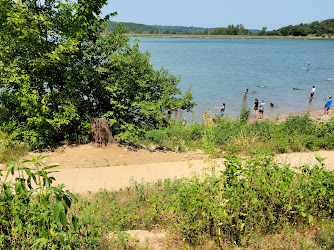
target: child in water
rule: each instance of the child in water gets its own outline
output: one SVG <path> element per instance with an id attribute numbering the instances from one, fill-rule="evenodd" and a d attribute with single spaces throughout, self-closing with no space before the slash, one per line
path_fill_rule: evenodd
<path id="1" fill-rule="evenodd" d="M 220 109 L 221 113 L 221 117 L 223 117 L 225 110 L 225 102 L 224 104 L 223 102 L 222 107 L 215 107 L 215 109 Z"/>
<path id="2" fill-rule="evenodd" d="M 264 108 L 265 104 L 263 99 L 262 101 L 259 108 L 259 112 L 260 116 L 259 119 L 263 119 Z"/>

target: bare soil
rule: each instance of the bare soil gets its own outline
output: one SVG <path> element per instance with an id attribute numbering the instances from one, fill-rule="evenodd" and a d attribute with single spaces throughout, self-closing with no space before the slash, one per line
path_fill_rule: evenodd
<path id="1" fill-rule="evenodd" d="M 60 169 L 77 168 L 94 168 L 116 166 L 139 165 L 146 164 L 170 162 L 175 162 L 193 160 L 205 159 L 206 157 L 202 150 L 196 150 L 182 153 L 178 153 L 171 151 L 156 150 L 152 151 L 142 148 L 133 148 L 121 145 L 115 143 L 107 146 L 101 147 L 93 143 L 85 145 L 73 146 L 63 146 L 59 148 L 54 152 L 47 152 L 42 154 L 43 155 L 49 156 L 43 160 L 45 164 L 49 165 L 52 164 L 58 164 Z M 40 155 L 40 153 L 34 152 L 29 154 L 35 156 Z"/>

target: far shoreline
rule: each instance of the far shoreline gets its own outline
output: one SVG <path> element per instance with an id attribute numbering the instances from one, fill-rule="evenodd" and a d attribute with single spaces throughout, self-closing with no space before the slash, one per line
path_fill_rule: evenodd
<path id="1" fill-rule="evenodd" d="M 146 37 L 167 38 L 218 38 L 223 39 L 221 38 L 230 39 L 284 39 L 315 40 L 334 40 L 334 38 L 323 37 L 307 36 L 258 36 L 238 35 L 199 35 L 179 34 L 124 34 L 125 36 L 137 38 L 135 37 Z"/>

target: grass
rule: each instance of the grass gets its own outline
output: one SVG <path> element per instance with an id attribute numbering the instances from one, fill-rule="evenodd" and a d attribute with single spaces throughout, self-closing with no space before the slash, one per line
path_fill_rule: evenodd
<path id="1" fill-rule="evenodd" d="M 167 232 L 167 239 L 165 243 L 168 248 L 180 249 L 263 248 L 275 249 L 312 248 L 330 248 L 334 246 L 333 220 L 334 204 L 334 172 L 326 170 L 322 163 L 323 159 L 318 158 L 319 162 L 315 167 L 304 166 L 294 170 L 286 166 L 280 166 L 273 162 L 271 156 L 257 156 L 251 158 L 243 159 L 236 157 L 227 157 L 228 161 L 226 170 L 215 175 L 206 175 L 202 177 L 194 176 L 190 178 L 161 180 L 154 183 L 142 183 L 134 182 L 127 188 L 114 192 L 103 191 L 84 197 L 79 197 L 74 209 L 77 217 L 84 223 L 88 223 L 90 230 L 97 230 L 105 247 L 114 248 L 121 246 L 125 249 L 135 248 L 136 242 L 122 232 L 129 230 L 149 230 L 160 229 Z M 119 236 L 118 240 L 111 241 L 107 239 L 110 231 Z"/>
<path id="2" fill-rule="evenodd" d="M 7 163 L 21 156 L 22 156 L 26 155 L 29 149 L 28 145 L 18 141 L 12 140 L 11 136 L 9 136 L 6 134 L 0 131 L 0 163 Z"/>
<path id="3" fill-rule="evenodd" d="M 51 166 L 42 166 L 38 158 L 8 165 L 8 173 L 0 178 L 0 246 L 7 248 L 13 244 L 18 248 L 60 248 L 117 249 L 139 249 L 137 241 L 123 231 L 130 230 L 163 230 L 167 235 L 165 242 L 166 248 L 179 249 L 244 249 L 248 248 L 295 249 L 334 248 L 334 172 L 326 170 L 322 158 L 317 156 L 318 164 L 314 166 L 304 166 L 296 168 L 276 164 L 268 153 L 276 153 L 334 148 L 334 120 L 325 123 L 311 120 L 308 115 L 291 117 L 279 124 L 265 122 L 248 124 L 244 121 L 231 121 L 215 117 L 209 112 L 204 115 L 204 124 L 195 124 L 186 127 L 178 123 L 165 129 L 149 131 L 144 139 L 147 143 L 160 143 L 160 147 L 169 147 L 173 150 L 186 150 L 190 148 L 201 148 L 210 155 L 208 161 L 214 164 L 203 177 L 194 175 L 189 178 L 160 180 L 154 183 L 142 183 L 133 181 L 129 187 L 115 192 L 103 191 L 85 196 L 75 196 L 62 190 L 63 186 L 50 186 L 54 179 L 49 177 Z M 10 152 L 14 155 L 25 152 L 23 145 L 11 140 L 9 136 L 2 134 L 1 153 Z M 225 151 L 226 171 L 215 172 L 215 158 L 221 156 Z M 9 181 L 8 176 L 16 171 L 20 172 L 19 178 Z M 31 169 L 24 166 L 26 162 L 34 163 L 35 168 Z M 151 243 L 147 242 L 142 248 L 149 248 Z M 37 184 L 37 189 L 31 186 L 32 181 Z M 238 157 L 247 154 L 246 158 Z"/>
<path id="4" fill-rule="evenodd" d="M 311 167 L 306 165 L 301 167 L 281 166 L 274 162 L 272 156 L 258 154 L 251 157 L 244 158 L 226 155 L 225 170 L 213 173 L 214 166 L 201 176 L 193 175 L 189 178 L 161 180 L 153 183 L 144 183 L 133 181 L 129 187 L 113 192 L 105 191 L 76 197 L 64 190 L 62 185 L 55 187 L 51 185 L 55 180 L 50 175 L 53 166 L 45 166 L 39 162 L 43 158 L 36 158 L 9 165 L 8 173 L 0 178 L 0 208 L 1 212 L 0 229 L 0 246 L 5 248 L 13 244 L 18 248 L 41 248 L 48 249 L 54 247 L 61 249 L 75 248 L 102 249 L 139 249 L 137 241 L 123 231 L 132 230 L 163 230 L 167 236 L 164 242 L 167 248 L 184 249 L 270 248 L 274 249 L 299 248 L 332 248 L 334 244 L 334 172 L 326 170 L 322 158 L 317 156 L 318 164 Z M 12 175 L 19 170 L 19 177 L 10 181 L 7 176 Z M 25 167 L 25 163 L 33 163 L 35 167 L 31 168 Z M 144 247 L 149 248 L 151 243 L 147 242 Z M 36 183 L 36 188 L 31 186 L 32 181 Z M 27 174 L 25 178 L 23 172 Z"/>
<path id="5" fill-rule="evenodd" d="M 211 124 L 207 123 L 205 120 L 203 124 L 196 123 L 189 126 L 183 126 L 179 123 L 174 124 L 167 128 L 148 131 L 143 140 L 146 144 L 153 143 L 162 147 L 174 149 L 177 148 L 183 151 L 196 148 L 200 148 L 207 152 L 207 142 L 213 143 L 220 152 L 237 155 L 248 155 L 260 153 L 282 153 L 308 151 L 314 151 L 322 149 L 329 150 L 334 148 L 334 117 L 326 122 L 312 120 L 308 114 L 301 116 L 291 116 L 281 123 L 276 123 L 267 121 L 250 123 L 246 123 L 247 116 L 243 115 L 243 119 L 233 121 L 217 117 L 213 118 L 211 113 L 206 113 L 212 120 Z"/>

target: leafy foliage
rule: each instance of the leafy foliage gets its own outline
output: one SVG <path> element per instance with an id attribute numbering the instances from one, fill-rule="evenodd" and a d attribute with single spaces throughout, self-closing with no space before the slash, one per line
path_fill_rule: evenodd
<path id="1" fill-rule="evenodd" d="M 148 127 L 159 127 L 168 123 L 167 111 L 173 108 L 175 101 L 184 101 L 177 86 L 180 79 L 169 74 L 167 70 L 155 71 L 149 63 L 149 55 L 140 53 L 137 45 L 131 48 L 128 43 L 128 38 L 122 35 L 123 31 L 122 27 L 105 36 L 100 35 L 109 16 L 100 19 L 101 8 L 108 2 L 104 0 L 95 1 L 81 0 L 77 3 L 56 1 L 38 2 L 30 0 L 15 3 L 11 0 L 0 0 L 0 86 L 2 90 L 0 94 L 0 117 L 3 131 L 13 134 L 15 138 L 29 143 L 35 148 L 56 144 L 63 140 L 75 142 L 86 142 L 89 135 L 89 118 L 105 116 L 109 118 L 110 125 L 119 140 L 136 142 L 136 136 Z M 187 106 L 190 110 L 193 103 Z"/>
<path id="2" fill-rule="evenodd" d="M 7 163 L 17 158 L 18 157 L 25 155 L 29 149 L 29 146 L 22 142 L 17 141 L 13 140 L 12 136 L 8 136 L 8 135 L 0 131 L 0 163 Z"/>
<path id="3" fill-rule="evenodd" d="M 217 148 L 230 154 L 241 154 L 245 155 L 261 153 L 276 153 L 297 152 L 310 150 L 329 149 L 334 149 L 334 133 L 333 118 L 326 122 L 313 121 L 308 114 L 301 116 L 291 116 L 279 124 L 267 121 L 248 123 L 245 122 L 249 115 L 249 107 L 245 106 L 245 110 L 240 113 L 240 118 L 235 121 L 230 120 L 217 116 L 214 118 L 215 122 L 212 126 L 207 126 L 207 120 L 202 124 L 197 123 L 187 126 L 177 125 L 173 125 L 166 129 L 157 129 L 146 132 L 145 139 L 147 145 L 150 141 L 163 147 L 172 143 L 174 136 L 178 137 L 178 141 L 182 141 L 186 148 L 200 148 L 204 150 L 208 149 L 208 144 L 211 152 L 215 148 L 215 153 Z"/>
<path id="4" fill-rule="evenodd" d="M 78 218 L 69 212 L 73 202 L 77 201 L 74 195 L 68 191 L 64 191 L 64 186 L 59 184 L 56 188 L 51 185 L 55 179 L 49 174 L 55 171 L 49 171 L 56 166 L 46 166 L 41 163 L 42 156 L 34 157 L 30 160 L 26 160 L 19 162 L 13 162 L 8 165 L 7 175 L 1 178 L 0 199 L 0 246 L 3 248 L 35 248 L 44 249 L 60 248 L 65 249 L 76 245 L 79 229 Z M 27 167 L 30 163 L 34 167 Z"/>
<path id="5" fill-rule="evenodd" d="M 128 188 L 115 192 L 103 191 L 91 197 L 86 197 L 77 205 L 82 219 L 90 219 L 92 227 L 100 227 L 104 230 L 119 232 L 127 230 L 150 230 L 155 227 L 167 229 L 176 238 L 172 240 L 183 242 L 183 248 L 199 248 L 211 241 L 211 248 L 229 248 L 233 246 L 240 248 L 252 248 L 252 240 L 258 242 L 260 238 L 272 237 L 275 233 L 283 235 L 285 228 L 293 228 L 299 231 L 318 228 L 319 236 L 321 231 L 325 232 L 324 223 L 333 224 L 333 215 L 334 176 L 333 171 L 327 171 L 322 162 L 323 158 L 317 156 L 318 164 L 312 167 L 306 166 L 295 168 L 288 166 L 281 166 L 274 162 L 271 156 L 258 155 L 244 159 L 233 156 L 226 156 L 225 169 L 221 172 L 216 171 L 215 175 L 207 174 L 172 180 L 168 179 L 149 184 L 135 182 Z M 332 239 L 331 233 L 315 246 L 330 246 Z M 314 242 L 318 242 L 318 236 L 313 234 Z M 283 243 L 279 242 L 278 247 Z"/>
<path id="6" fill-rule="evenodd" d="M 334 19 L 329 19 L 319 22 L 320 21 L 315 21 L 311 23 L 305 24 L 302 23 L 298 25 L 291 25 L 280 28 L 281 29 L 271 31 L 266 33 L 267 35 L 294 36 L 306 36 L 310 34 L 313 34 L 317 36 L 321 36 L 325 34 L 329 34 L 333 35 L 334 33 Z"/>
<path id="7" fill-rule="evenodd" d="M 119 24 L 123 24 L 125 26 L 126 30 L 127 33 L 140 34 L 178 34 L 204 32 L 205 28 L 198 27 L 176 26 L 151 25 L 147 25 L 134 23 L 126 22 L 119 23 L 117 22 L 109 21 L 108 24 L 107 29 L 111 31 L 115 30 Z"/>
<path id="8" fill-rule="evenodd" d="M 296 25 L 290 25 L 282 27 L 276 30 L 267 31 L 267 27 L 264 27 L 260 30 L 251 29 L 247 29 L 241 24 L 235 25 L 231 24 L 226 27 L 217 27 L 207 28 L 195 27 L 173 26 L 143 25 L 143 24 L 129 23 L 125 22 L 126 32 L 132 34 L 177 34 L 200 35 L 235 35 L 268 36 L 303 36 L 312 35 L 321 36 L 327 34 L 331 35 L 334 34 L 334 19 L 328 19 L 321 21 L 315 21 L 311 23 L 303 23 Z M 115 30 L 118 24 L 117 22 L 109 22 L 107 28 L 109 30 Z"/>
<path id="9" fill-rule="evenodd" d="M 226 168 L 219 177 L 207 177 L 204 181 L 194 178 L 180 186 L 176 198 L 175 211 L 179 219 L 178 226 L 187 240 L 197 243 L 204 231 L 209 234 L 215 241 L 222 242 L 226 239 L 239 245 L 244 237 L 255 231 L 261 234 L 269 233 L 281 228 L 284 224 L 289 223 L 293 225 L 313 223 L 315 218 L 333 218 L 333 206 L 331 202 L 334 193 L 333 184 L 333 173 L 325 170 L 321 161 L 324 159 L 319 159 L 319 164 L 312 168 L 305 166 L 298 168 L 298 173 L 287 167 L 281 168 L 268 158 L 257 157 L 243 162 L 239 159 L 234 157 L 227 157 Z"/>
<path id="10" fill-rule="evenodd" d="M 249 120 L 250 114 L 250 107 L 246 105 L 248 104 L 243 103 L 243 105 L 241 107 L 240 111 L 240 115 L 239 119 L 241 123 L 245 123 Z"/>

